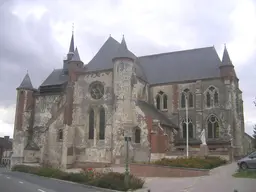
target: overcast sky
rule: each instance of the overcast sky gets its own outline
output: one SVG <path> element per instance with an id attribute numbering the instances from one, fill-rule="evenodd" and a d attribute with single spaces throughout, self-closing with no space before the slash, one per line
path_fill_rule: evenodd
<path id="1" fill-rule="evenodd" d="M 73 21 L 75 25 L 75 43 L 78 48 L 82 59 L 86 64 L 94 55 L 110 35 L 120 41 L 124 34 L 130 50 L 138 56 L 149 54 L 210 46 L 214 45 L 221 58 L 225 42 L 240 80 L 240 87 L 243 92 L 246 132 L 252 135 L 252 127 L 256 120 L 256 109 L 253 105 L 253 101 L 256 95 L 256 24 L 256 0 L 217 0 L 213 1 L 199 0 L 100 0 L 87 1 L 83 0 L 0 0 L 0 129 L 0 136 L 10 135 L 12 138 L 16 97 L 16 88 L 20 83 L 28 70 L 34 86 L 38 87 L 54 68 L 61 68 L 63 57 L 68 51 Z"/>

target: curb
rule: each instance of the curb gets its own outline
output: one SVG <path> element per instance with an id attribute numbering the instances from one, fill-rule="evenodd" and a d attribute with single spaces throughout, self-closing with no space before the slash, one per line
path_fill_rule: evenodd
<path id="1" fill-rule="evenodd" d="M 111 192 L 121 192 L 123 191 L 119 191 L 110 189 L 102 188 L 94 186 L 83 184 L 70 181 L 63 180 L 54 178 L 48 178 L 50 179 L 63 182 L 67 183 L 74 184 L 90 188 L 95 189 L 106 191 Z M 49 177 L 44 177 L 47 178 Z"/>

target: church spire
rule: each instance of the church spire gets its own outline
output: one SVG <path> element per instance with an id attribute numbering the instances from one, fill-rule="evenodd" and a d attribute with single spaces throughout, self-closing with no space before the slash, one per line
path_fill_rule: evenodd
<path id="1" fill-rule="evenodd" d="M 20 85 L 17 89 L 26 89 L 33 90 L 34 89 L 32 85 L 31 80 L 29 76 L 28 71 Z"/>
<path id="2" fill-rule="evenodd" d="M 74 29 L 72 29 L 72 34 L 70 43 L 69 52 L 70 53 L 74 53 Z"/>
<path id="3" fill-rule="evenodd" d="M 233 67 L 233 65 L 228 52 L 227 50 L 226 43 L 224 46 L 224 50 L 222 60 L 222 65 L 232 65 Z"/>

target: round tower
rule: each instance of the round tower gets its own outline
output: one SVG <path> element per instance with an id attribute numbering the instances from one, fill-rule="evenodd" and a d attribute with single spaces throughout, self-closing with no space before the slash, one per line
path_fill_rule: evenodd
<path id="1" fill-rule="evenodd" d="M 27 72 L 24 78 L 20 85 L 17 89 L 17 94 L 16 109 L 14 126 L 13 143 L 13 148 L 12 165 L 23 162 L 24 154 L 24 148 L 25 148 L 27 144 L 29 139 L 31 139 L 32 135 L 31 131 L 32 129 L 33 124 L 34 104 L 34 93 L 35 89 L 33 87 L 29 76 Z"/>

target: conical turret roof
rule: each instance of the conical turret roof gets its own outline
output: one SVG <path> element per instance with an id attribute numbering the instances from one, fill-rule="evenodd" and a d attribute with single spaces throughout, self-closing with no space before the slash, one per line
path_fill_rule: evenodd
<path id="1" fill-rule="evenodd" d="M 17 89 L 34 89 L 32 84 L 31 81 L 31 80 L 28 73 L 27 73 L 23 79 L 23 80 L 20 85 Z"/>

